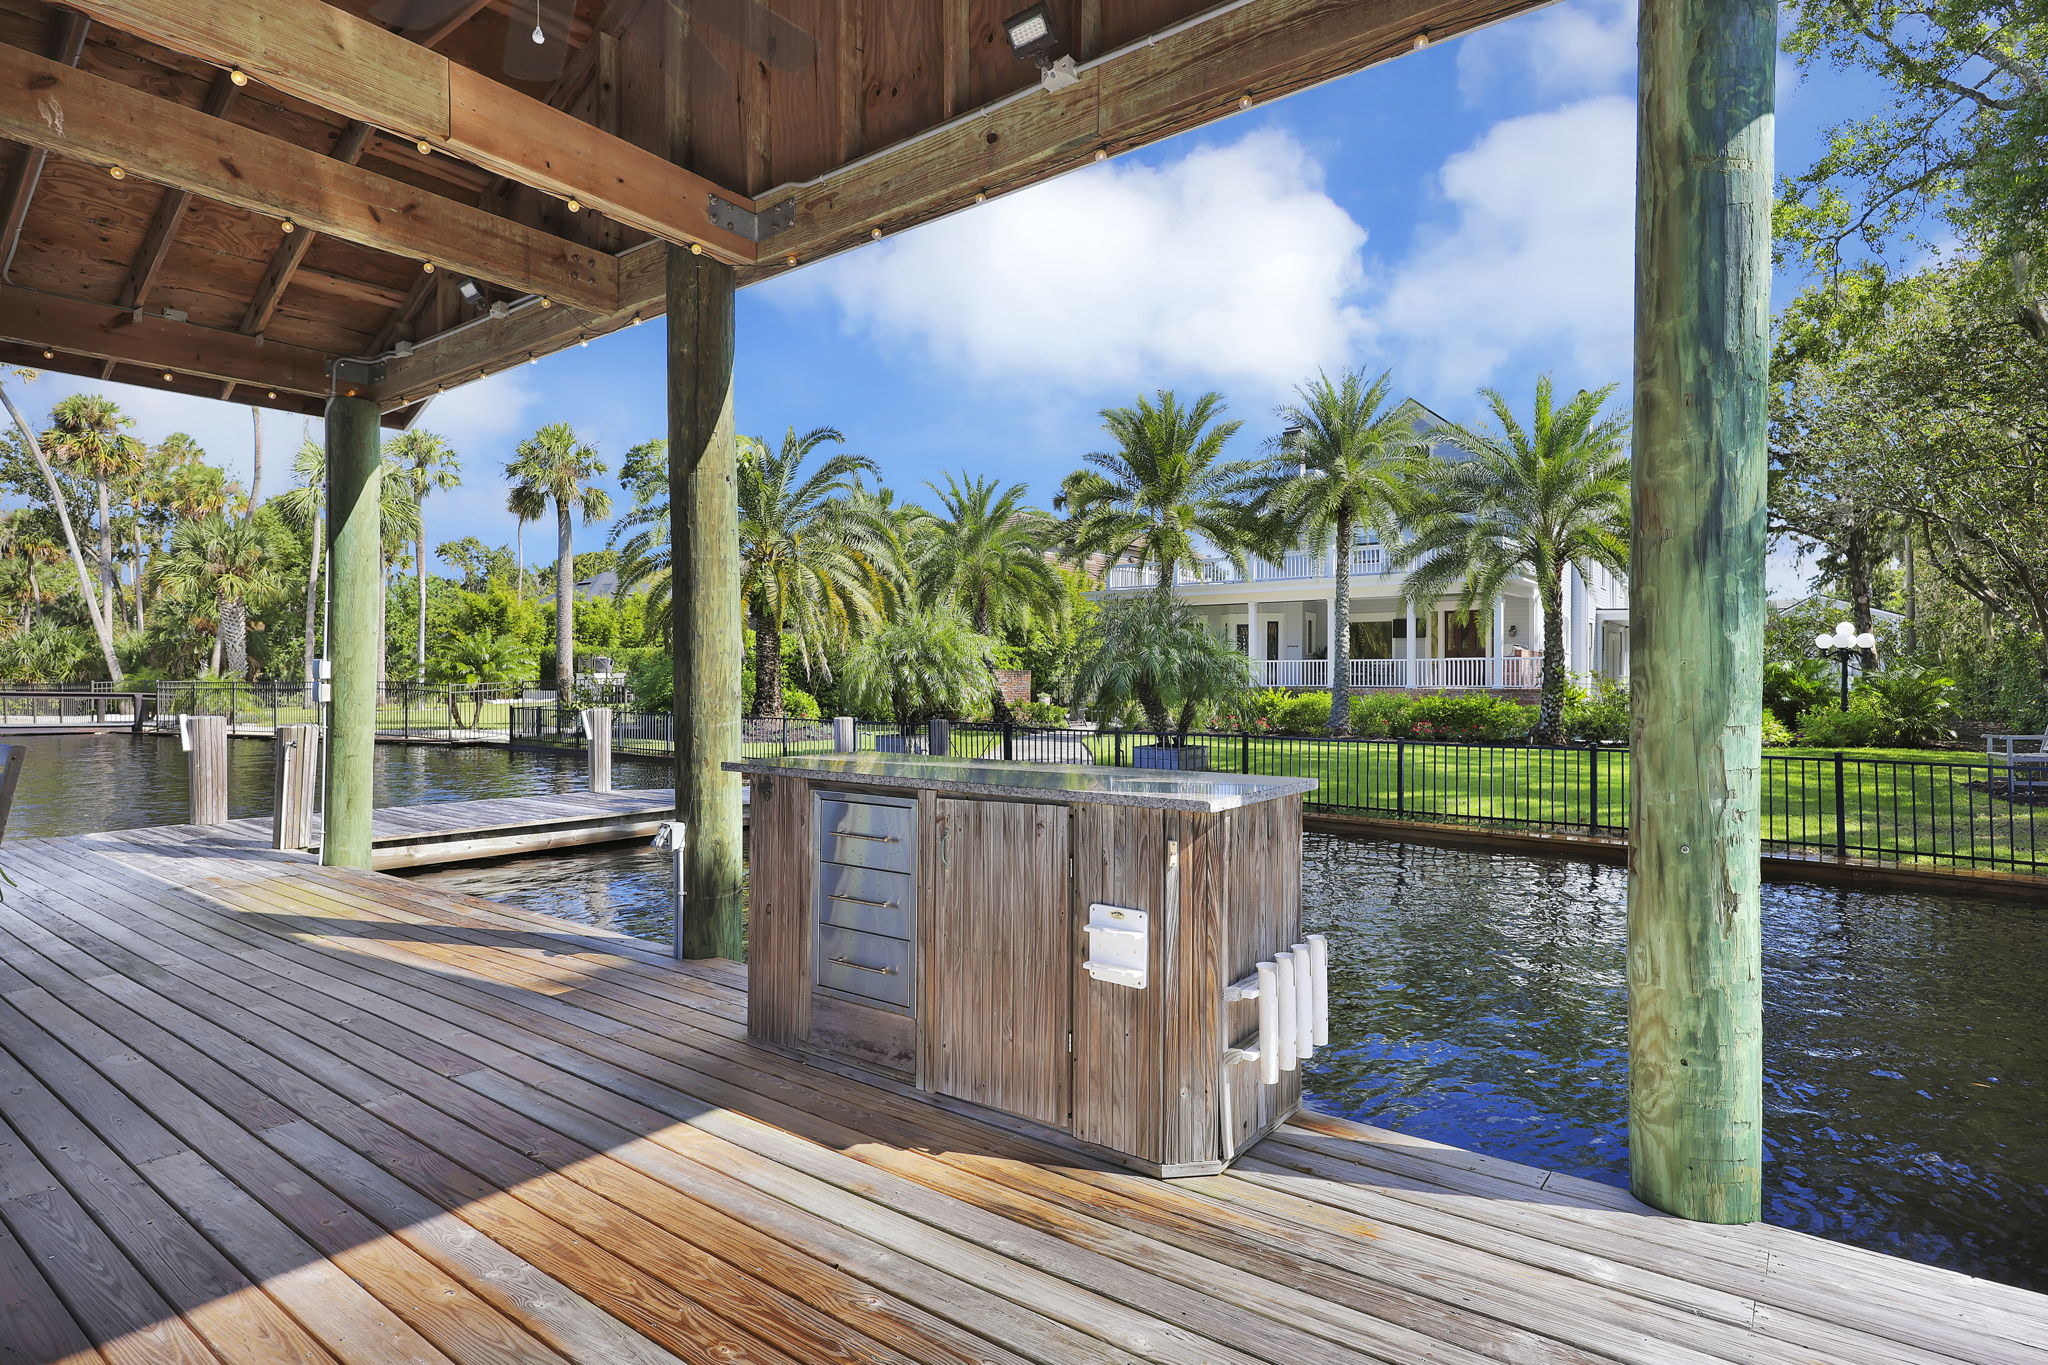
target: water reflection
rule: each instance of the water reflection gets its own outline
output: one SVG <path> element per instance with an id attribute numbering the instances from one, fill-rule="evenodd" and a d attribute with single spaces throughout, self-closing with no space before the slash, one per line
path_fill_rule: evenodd
<path id="1" fill-rule="evenodd" d="M 1782 883 L 1765 887 L 1768 1215 L 1772 1222 L 2034 1288 L 2048 1289 L 2048 1053 L 2039 1001 L 2048 963 L 2048 927 L 2035 909 L 1956 896 L 1874 894 Z M 1309 835 L 1305 845 L 1304 892 L 1309 925 L 1332 935 L 1333 1042 L 1305 1077 L 1314 1106 L 1433 1139 L 1610 1182 L 1625 1183 L 1625 873 L 1579 862 Z M 667 855 L 634 846 L 420 874 L 427 881 L 667 941 Z"/>
<path id="2" fill-rule="evenodd" d="M 14 838 L 66 835 L 183 822 L 189 818 L 188 760 L 174 736 L 115 734 L 10 737 L 5 741 L 28 749 L 6 834 Z M 579 754 L 416 745 L 379 745 L 376 750 L 375 797 L 378 806 L 568 792 L 587 788 L 587 767 Z M 228 793 L 231 818 L 268 815 L 272 807 L 274 749 L 270 739 L 230 739 Z M 667 765 L 616 755 L 613 780 L 620 788 L 669 785 Z"/>

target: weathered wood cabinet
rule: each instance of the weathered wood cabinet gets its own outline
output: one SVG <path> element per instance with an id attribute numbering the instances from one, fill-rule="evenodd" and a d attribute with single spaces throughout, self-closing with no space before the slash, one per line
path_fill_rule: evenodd
<path id="1" fill-rule="evenodd" d="M 1033 1121 L 1142 1169 L 1165 1175 L 1213 1173 L 1299 1106 L 1299 1072 L 1286 1069 L 1274 1085 L 1230 1052 L 1258 1033 L 1258 1001 L 1229 998 L 1228 988 L 1300 939 L 1301 807 L 1312 780 L 864 755 L 757 760 L 732 765 L 752 778 L 749 928 L 749 1032 L 764 1043 L 877 1069 L 931 1091 Z M 1143 929 L 1108 929 L 1141 966 L 1091 969 L 1091 909 Z"/>

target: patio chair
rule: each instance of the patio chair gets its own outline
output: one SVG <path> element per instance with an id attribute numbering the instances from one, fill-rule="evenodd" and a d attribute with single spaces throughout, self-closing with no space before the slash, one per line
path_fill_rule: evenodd
<path id="1" fill-rule="evenodd" d="M 1994 761 L 2002 757 L 2007 765 L 2009 790 L 2016 792 L 2024 789 L 2030 793 L 2038 789 L 2048 788 L 2048 735 L 1987 735 L 1985 739 L 1987 756 Z"/>

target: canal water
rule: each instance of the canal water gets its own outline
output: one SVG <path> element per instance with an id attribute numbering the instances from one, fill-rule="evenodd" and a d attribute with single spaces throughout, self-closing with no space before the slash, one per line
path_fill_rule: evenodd
<path id="1" fill-rule="evenodd" d="M 189 819 L 188 760 L 175 736 L 115 734 L 10 737 L 5 741 L 28 749 L 6 833 L 11 838 L 52 836 L 184 822 Z M 375 801 L 380 806 L 546 794 L 586 789 L 587 769 L 581 755 L 462 747 L 381 744 L 376 748 Z M 274 749 L 271 739 L 230 739 L 228 795 L 231 818 L 267 816 L 272 809 Z M 668 765 L 616 755 L 613 780 L 618 788 L 669 786 Z"/>
<path id="2" fill-rule="evenodd" d="M 2039 1290 L 2048 1289 L 2048 912 L 1970 897 L 1863 892 L 1776 882 L 1765 887 L 1767 1217 L 1777 1224 Z M 1332 936 L 1332 1046 L 1313 1061 L 1305 1078 L 1313 1107 L 1458 1146 L 1621 1185 L 1627 1184 L 1624 947 L 1626 880 L 1623 869 L 1571 861 L 1310 834 L 1305 842 L 1304 907 L 1309 926 Z M 640 848 L 612 848 L 421 872 L 416 879 L 665 941 L 670 933 L 668 858 Z"/>

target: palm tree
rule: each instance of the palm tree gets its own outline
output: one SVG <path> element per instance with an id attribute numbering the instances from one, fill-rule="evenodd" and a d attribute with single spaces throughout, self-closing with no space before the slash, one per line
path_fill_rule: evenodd
<path id="1" fill-rule="evenodd" d="M 137 631 L 146 629 L 147 620 L 143 600 L 143 586 L 147 578 L 148 562 L 144 547 L 160 548 L 170 527 L 181 484 L 190 480 L 192 470 L 209 467 L 204 465 L 205 453 L 189 434 L 175 431 L 147 452 L 139 475 L 129 482 L 134 559 L 132 576 L 136 597 L 134 618 Z"/>
<path id="2" fill-rule="evenodd" d="M 249 604 L 273 593 L 277 585 L 261 530 L 253 521 L 217 513 L 179 523 L 151 572 L 160 588 L 195 599 L 211 599 L 217 607 L 216 665 L 223 664 L 230 677 L 243 677 L 247 671 L 247 615 Z"/>
<path id="3" fill-rule="evenodd" d="M 415 647 L 415 682 L 426 681 L 427 604 L 427 558 L 425 537 L 424 504 L 432 492 L 457 488 L 461 479 L 459 456 L 442 437 L 426 431 L 408 430 L 393 441 L 387 451 L 397 462 L 419 512 L 414 548 L 417 596 L 417 629 Z"/>
<path id="4" fill-rule="evenodd" d="M 1564 571 L 1571 566 L 1584 575 L 1595 564 L 1618 576 L 1627 573 L 1631 467 L 1624 446 L 1629 427 L 1628 412 L 1602 413 L 1616 386 L 1580 392 L 1562 408 L 1554 406 L 1552 382 L 1546 375 L 1537 381 L 1531 425 L 1523 427 L 1504 396 L 1491 388 L 1481 391 L 1494 419 L 1494 430 L 1451 425 L 1440 433 L 1472 456 L 1471 460 L 1437 464 L 1402 517 L 1409 533 L 1389 558 L 1393 568 L 1410 570 L 1403 590 L 1411 604 L 1427 604 L 1457 589 L 1462 611 L 1495 598 L 1510 576 L 1526 575 L 1536 582 L 1548 634 L 1554 636 L 1562 616 Z M 1556 743 L 1560 735 L 1565 682 L 1563 648 L 1547 637 L 1542 655 L 1539 717 L 1530 737 L 1536 743 Z"/>
<path id="5" fill-rule="evenodd" d="M 572 513 L 579 509 L 586 523 L 609 517 L 612 503 L 606 490 L 589 485 L 608 471 L 593 447 L 581 441 L 566 422 L 547 425 L 517 448 L 517 458 L 506 466 L 506 475 L 516 481 L 508 497 L 508 509 L 523 520 L 538 520 L 553 501 L 557 524 L 556 641 L 556 681 L 558 697 L 567 702 L 574 684 L 574 674 Z"/>
<path id="6" fill-rule="evenodd" d="M 799 436 L 791 426 L 778 450 L 753 437 L 739 438 L 738 495 L 740 522 L 741 592 L 756 633 L 754 694 L 749 713 L 756 718 L 782 716 L 784 678 L 782 643 L 785 632 L 793 632 L 807 664 L 822 658 L 822 646 L 855 624 L 875 622 L 881 615 L 878 584 L 890 576 L 887 529 L 850 514 L 844 503 L 854 491 L 858 474 L 879 472 L 869 458 L 841 451 L 805 475 L 802 465 L 820 446 L 845 440 L 839 431 L 823 426 Z"/>
<path id="7" fill-rule="evenodd" d="M 1255 463 L 1222 461 L 1222 450 L 1243 424 L 1237 421 L 1215 422 L 1225 408 L 1220 393 L 1206 393 L 1191 406 L 1183 406 L 1172 391 L 1160 390 L 1156 402 L 1141 397 L 1134 406 L 1102 410 L 1103 426 L 1116 439 L 1118 450 L 1086 454 L 1087 467 L 1066 477 L 1053 506 L 1068 515 L 1066 538 L 1070 551 L 1082 560 L 1099 554 L 1113 561 L 1130 557 L 1157 570 L 1160 599 L 1172 598 L 1177 570 L 1197 559 L 1199 540 L 1206 540 L 1242 569 L 1248 538 L 1240 496 Z"/>
<path id="8" fill-rule="evenodd" d="M 111 624 L 116 611 L 117 595 L 110 491 L 116 482 L 129 479 L 141 470 L 145 446 L 125 430 L 135 424 L 111 399 L 99 394 L 73 394 L 59 401 L 52 411 L 52 429 L 43 435 L 44 444 L 59 462 L 70 466 L 94 483 L 98 502 L 99 578 L 106 617 Z"/>
<path id="9" fill-rule="evenodd" d="M 25 507 L 0 513 L 0 561 L 17 562 L 23 565 L 28 592 L 23 604 L 22 625 L 27 628 L 34 620 L 36 613 L 46 599 L 38 571 L 39 566 L 60 563 L 65 557 L 64 547 L 53 533 L 50 515 L 42 509 Z"/>
<path id="10" fill-rule="evenodd" d="M 1241 697 L 1252 681 L 1248 659 L 1212 632 L 1185 602 L 1154 595 L 1116 603 L 1103 612 L 1095 645 L 1075 677 L 1075 695 L 1117 708 L 1136 702 L 1164 747 L 1181 748 L 1203 707 L 1227 703 Z"/>
<path id="11" fill-rule="evenodd" d="M 1368 529 L 1389 545 L 1396 539 L 1399 503 L 1428 448 L 1409 422 L 1384 407 L 1391 391 L 1389 371 L 1368 383 L 1354 370 L 1333 381 L 1327 374 L 1297 388 L 1297 401 L 1277 410 L 1289 433 L 1278 441 L 1272 460 L 1250 484 L 1250 503 L 1266 528 L 1268 548 L 1278 553 L 1295 544 L 1320 555 L 1335 547 L 1334 629 L 1330 652 L 1331 732 L 1346 733 L 1349 727 L 1348 677 L 1352 547 L 1357 530 Z"/>
<path id="12" fill-rule="evenodd" d="M 519 681 L 527 677 L 533 663 L 529 649 L 514 638 L 485 629 L 474 633 L 456 633 L 445 648 L 437 654 L 437 671 L 442 681 L 470 686 L 473 703 L 470 729 L 478 728 L 484 698 L 482 684 Z M 451 725 L 460 727 L 461 722 L 457 707 L 460 693 L 451 688 L 448 702 Z"/>
<path id="13" fill-rule="evenodd" d="M 843 665 L 843 690 L 850 704 L 863 714 L 888 713 L 907 737 L 918 724 L 963 710 L 986 682 L 993 663 L 994 641 L 975 631 L 955 608 L 916 608 L 865 637 L 849 654 Z"/>
<path id="14" fill-rule="evenodd" d="M 312 440 L 309 433 L 304 434 L 292 464 L 293 486 L 273 500 L 287 522 L 308 532 L 308 564 L 304 605 L 302 677 L 309 689 L 313 688 L 314 667 L 317 656 L 319 588 L 324 546 L 325 451 L 322 445 Z"/>
<path id="15" fill-rule="evenodd" d="M 1066 599 L 1065 584 L 1045 551 L 1057 536 L 1058 526 L 1046 514 L 1023 505 L 1027 490 L 1021 482 L 1001 489 L 995 481 L 980 476 L 964 479 L 948 472 L 944 484 L 926 484 L 940 499 L 940 511 L 923 515 L 913 530 L 908 556 L 921 599 L 926 606 L 950 605 L 964 612 L 976 634 L 997 635 L 1020 632 L 1063 615 Z M 1007 720 L 1007 706 L 999 686 L 993 689 L 996 720 Z"/>
<path id="16" fill-rule="evenodd" d="M 4 384 L 0 382 L 0 404 L 5 406 L 40 474 L 62 529 L 66 545 L 78 577 L 80 591 L 110 679 L 118 685 L 124 677 L 114 646 L 110 619 L 101 610 L 61 485 L 39 438 L 13 401 Z M 39 376 L 33 369 L 11 368 L 11 374 L 24 382 L 34 382 Z"/>

